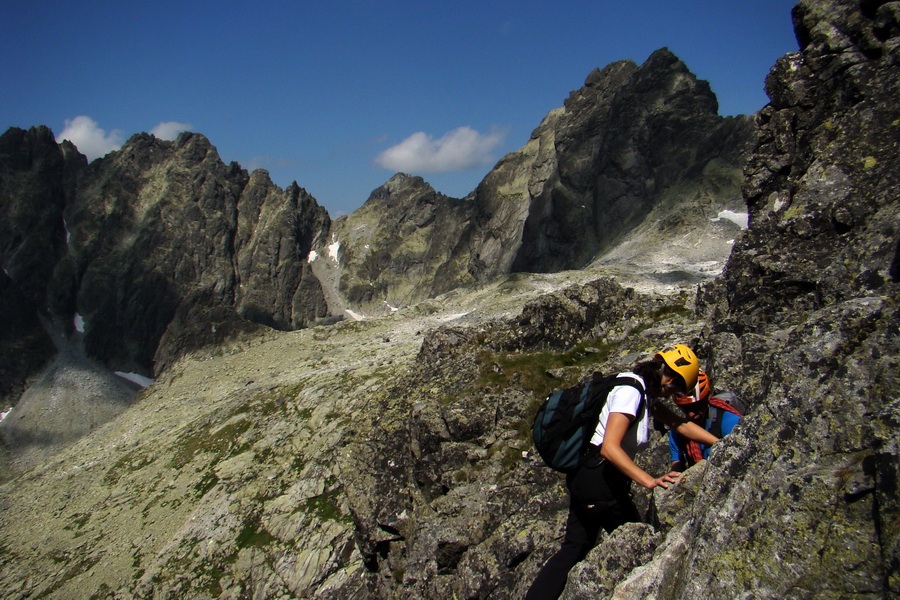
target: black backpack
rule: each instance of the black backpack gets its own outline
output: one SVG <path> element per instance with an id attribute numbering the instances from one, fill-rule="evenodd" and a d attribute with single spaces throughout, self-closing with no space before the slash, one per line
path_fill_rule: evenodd
<path id="1" fill-rule="evenodd" d="M 609 393 L 616 386 L 627 385 L 638 389 L 641 395 L 638 412 L 640 416 L 645 400 L 645 393 L 639 382 L 631 377 L 604 376 L 596 371 L 587 382 L 554 392 L 548 396 L 538 411 L 532 427 L 533 440 L 538 452 L 546 464 L 555 470 L 566 473 L 574 472 L 580 466 L 591 438 L 597 426 L 600 414 L 606 402 Z"/>

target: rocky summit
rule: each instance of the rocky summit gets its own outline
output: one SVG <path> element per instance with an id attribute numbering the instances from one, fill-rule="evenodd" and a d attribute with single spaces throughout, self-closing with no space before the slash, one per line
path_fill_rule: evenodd
<path id="1" fill-rule="evenodd" d="M 4 270 L 0 278 L 4 314 L 18 317 L 1 338 L 19 351 L 3 368 L 70 359 L 39 372 L 42 385 L 57 379 L 113 400 L 118 393 L 101 378 L 89 307 L 116 305 L 119 316 L 141 308 L 122 294 L 106 300 L 81 290 L 86 281 L 122 281 L 99 267 L 118 255 L 140 291 L 149 279 L 123 249 L 132 245 L 157 254 L 161 273 L 177 282 L 208 281 L 153 327 L 154 356 L 164 357 L 153 381 L 108 418 L 16 473 L 0 489 L 0 596 L 13 599 L 274 598 L 520 598 L 561 539 L 567 508 L 563 481 L 534 455 L 529 429 L 536 407 L 550 390 L 576 382 L 595 370 L 619 370 L 674 341 L 695 347 L 717 390 L 734 389 L 749 407 L 739 426 L 669 490 L 633 491 L 646 520 L 619 527 L 572 570 L 563 598 L 708 598 L 877 599 L 900 597 L 900 406 L 893 391 L 898 387 L 900 253 L 898 127 L 900 123 L 900 11 L 894 1 L 802 0 L 791 12 L 800 49 L 777 61 L 765 83 L 771 101 L 755 118 L 740 187 L 750 226 L 737 237 L 722 274 L 675 286 L 625 286 L 608 274 L 610 255 L 639 265 L 648 258 L 633 247 L 651 231 L 664 235 L 683 226 L 677 203 L 659 197 L 609 251 L 581 267 L 559 238 L 538 241 L 556 225 L 527 226 L 541 197 L 563 200 L 574 190 L 612 191 L 614 175 L 588 166 L 612 159 L 603 143 L 571 155 L 585 157 L 583 177 L 572 176 L 574 163 L 546 175 L 555 192 L 512 178 L 527 200 L 501 204 L 528 233 L 519 237 L 499 225 L 500 212 L 465 212 L 489 204 L 482 196 L 513 157 L 507 157 L 466 200 L 445 199 L 420 179 L 399 175 L 374 192 L 359 214 L 331 225 L 299 187 L 280 192 L 259 176 L 220 163 L 206 140 L 192 133 L 169 143 L 138 135 L 121 151 L 91 165 L 41 130 L 7 132 L 0 143 Z M 258 298 L 308 297 L 263 290 L 240 294 L 201 253 L 177 260 L 173 249 L 184 220 L 205 220 L 198 247 L 255 248 L 257 261 L 235 257 L 226 273 L 254 282 L 253 269 L 283 256 L 285 271 L 310 274 L 312 307 L 338 302 L 359 315 L 385 301 L 396 303 L 383 316 L 291 329 L 332 311 L 276 311 Z M 424 248 L 453 246 L 432 224 L 460 217 L 457 241 L 494 239 L 509 263 L 508 272 L 447 249 L 457 262 L 411 259 Z M 620 62 L 589 76 L 586 88 L 640 91 L 639 67 Z M 469 272 L 469 284 L 402 305 L 390 290 L 416 296 L 438 263 L 450 282 L 453 272 Z M 692 106 L 704 91 L 664 50 L 647 61 L 671 75 Z M 544 242 L 558 248 L 561 264 L 512 267 Z M 653 474 L 667 468 L 666 441 L 661 436 L 639 460 Z M 123 318 L 104 326 L 119 358 L 146 356 L 113 334 Z M 706 182 L 731 180 L 722 162 L 699 161 Z M 4 432 L 42 411 L 19 412 L 19 405 L 0 424 Z M 86 229 L 93 220 L 128 223 L 124 230 Z M 204 178 L 179 168 L 186 160 L 209 167 Z M 566 132 L 539 128 L 534 147 Z M 551 119 L 560 122 L 581 97 L 576 94 Z M 377 247 L 379 232 L 395 234 L 394 247 Z M 205 202 L 227 207 L 243 207 L 227 219 Z M 385 270 L 399 256 L 407 280 Z M 379 210 L 389 205 L 406 220 L 391 222 Z M 343 238 L 351 267 L 338 271 Z M 303 236 L 288 226 L 304 210 Z M 131 178 L 103 177 L 110 164 Z M 63 406 L 65 395 L 34 394 Z M 277 290 L 298 290 L 307 274 Z M 84 207 L 78 199 L 87 189 L 96 192 Z M 58 258 L 30 261 L 38 251 Z"/>
<path id="2" fill-rule="evenodd" d="M 670 276 L 676 280 L 700 280 L 692 266 L 727 254 L 736 233 L 709 225 L 724 210 L 745 212 L 740 194 L 741 166 L 756 137 L 751 117 L 720 118 L 717 102 L 707 82 L 697 79 L 676 56 L 664 48 L 652 54 L 642 66 L 625 60 L 591 72 L 582 88 L 572 92 L 561 107 L 549 113 L 523 148 L 502 158 L 478 187 L 463 201 L 440 196 L 421 179 L 400 174 L 374 192 L 362 209 L 336 221 L 332 233 L 341 246 L 342 291 L 354 305 L 374 313 L 429 298 L 464 284 L 479 283 L 510 272 L 553 272 L 584 268 L 627 240 L 633 241 L 629 264 L 635 259 L 633 248 L 646 260 L 660 237 L 669 242 L 680 237 L 718 239 L 723 248 L 693 262 L 683 256 Z M 622 266 L 622 255 L 612 261 Z"/>

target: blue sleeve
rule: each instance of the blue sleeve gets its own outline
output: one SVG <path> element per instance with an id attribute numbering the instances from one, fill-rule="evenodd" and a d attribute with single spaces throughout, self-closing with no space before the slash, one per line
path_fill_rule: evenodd
<path id="1" fill-rule="evenodd" d="M 739 416 L 727 411 L 722 411 L 722 436 L 728 435 L 740 420 Z M 711 446 L 702 445 L 703 458 L 707 458 L 711 450 Z M 709 424 L 707 421 L 707 429 L 709 428 Z"/>
<path id="2" fill-rule="evenodd" d="M 676 432 L 669 430 L 669 442 L 670 458 L 670 462 L 675 462 L 681 460 L 680 455 L 680 451 L 676 439 Z"/>
<path id="3" fill-rule="evenodd" d="M 728 435 L 732 430 L 736 426 L 740 419 L 740 417 L 730 412 L 724 411 L 722 418 L 722 435 Z"/>

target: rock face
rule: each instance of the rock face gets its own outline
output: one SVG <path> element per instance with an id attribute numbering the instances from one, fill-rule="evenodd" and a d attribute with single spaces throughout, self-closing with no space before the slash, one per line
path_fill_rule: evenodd
<path id="1" fill-rule="evenodd" d="M 750 117 L 723 118 L 717 115 L 717 101 L 706 82 L 698 80 L 677 57 L 665 48 L 654 53 L 641 67 L 625 60 L 591 72 L 582 88 L 571 93 L 564 106 L 549 113 L 522 149 L 505 156 L 465 200 L 442 197 L 419 179 L 399 175 L 374 193 L 364 208 L 337 222 L 334 231 L 345 252 L 341 257 L 342 287 L 351 303 L 360 302 L 370 311 L 387 302 L 393 305 L 412 303 L 469 283 L 480 282 L 511 272 L 553 272 L 584 267 L 642 224 L 667 240 L 683 235 L 716 236 L 707 222 L 724 209 L 743 211 L 740 195 L 741 165 L 755 137 Z"/>
<path id="2" fill-rule="evenodd" d="M 235 164 L 226 166 L 204 136 L 185 133 L 172 143 L 144 134 L 134 136 L 119 150 L 89 165 L 70 143 L 56 144 L 48 128 L 26 130 L 12 129 L 0 138 L 0 206 L 5 216 L 0 228 L 2 314 L 12 325 L 0 334 L 0 371 L 4 375 L 0 395 L 2 410 L 18 402 L 12 417 L 0 425 L 5 443 L 40 455 L 122 411 L 135 391 L 106 393 L 123 385 L 111 371 L 155 376 L 190 351 L 254 335 L 269 327 L 291 331 L 328 315 L 323 291 L 305 259 L 331 224 L 326 211 L 296 184 L 283 191 L 272 184 L 264 170 L 249 175 Z M 83 368 L 96 372 L 103 385 L 55 389 L 52 383 L 65 381 L 54 373 Z M 51 406 L 62 406 L 52 429 L 39 417 Z M 68 363 L 61 347 L 77 346 L 80 365 Z M 44 383 L 24 396 L 27 385 L 41 377 Z M 49 366 L 54 357 L 66 365 Z"/>
<path id="3" fill-rule="evenodd" d="M 435 295 L 433 276 L 446 262 L 457 246 L 470 218 L 471 201 L 451 198 L 438 193 L 420 177 L 398 174 L 373 192 L 363 206 L 348 216 L 337 219 L 332 228 L 333 239 L 340 241 L 340 292 L 350 306 L 370 312 L 385 312 L 386 305 L 393 307 L 404 306 Z"/>
<path id="4" fill-rule="evenodd" d="M 3 272 L 0 276 L 0 292 L 2 296 L 0 315 L 5 325 L 0 332 L 0 399 L 16 398 L 24 391 L 27 379 L 40 371 L 54 354 L 54 346 L 39 320 L 39 310 L 51 294 L 50 284 L 55 266 L 65 253 L 66 235 L 62 214 L 65 206 L 74 200 L 75 174 L 86 167 L 86 162 L 68 142 L 57 145 L 49 129 L 42 127 L 27 131 L 12 129 L 0 138 L 0 214 L 0 250 Z"/>
<path id="5" fill-rule="evenodd" d="M 735 385 L 756 405 L 755 415 L 720 452 L 713 454 L 698 501 L 704 507 L 687 532 L 690 548 L 678 563 L 685 573 L 673 597 L 732 596 L 752 589 L 759 597 L 880 598 L 900 595 L 897 493 L 898 456 L 898 355 L 897 262 L 900 185 L 898 152 L 900 73 L 900 24 L 897 3 L 834 1 L 798 3 L 793 15 L 801 50 L 778 61 L 766 82 L 771 104 L 759 115 L 760 141 L 747 166 L 744 192 L 750 212 L 751 230 L 736 247 L 726 269 L 722 310 L 712 319 L 709 340 L 712 350 L 722 339 L 723 372 L 730 371 Z"/>
<path id="6" fill-rule="evenodd" d="M 0 157 L 4 162 L 4 177 L 0 185 L 4 213 L 13 216 L 4 222 L 2 259 L 7 273 L 31 306 L 41 308 L 65 331 L 71 332 L 74 314 L 82 315 L 85 323 L 84 342 L 90 356 L 114 368 L 151 375 L 188 350 L 221 339 L 207 332 L 217 325 L 254 323 L 282 329 L 301 327 L 327 314 L 323 295 L 305 260 L 329 227 L 328 215 L 306 192 L 295 185 L 283 191 L 272 184 L 264 170 L 249 175 L 235 164 L 225 166 L 204 136 L 185 133 L 174 142 L 165 142 L 146 134 L 136 135 L 120 150 L 88 166 L 70 145 L 57 146 L 46 127 L 27 131 L 11 130 L 2 137 Z M 177 314 L 181 323 L 196 321 L 200 310 L 208 317 L 210 307 L 219 307 L 214 321 L 205 319 L 192 340 L 168 328 Z"/>

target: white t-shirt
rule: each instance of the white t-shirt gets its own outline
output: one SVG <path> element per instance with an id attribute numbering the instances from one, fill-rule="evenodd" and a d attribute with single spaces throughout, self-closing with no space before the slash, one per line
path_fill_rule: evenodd
<path id="1" fill-rule="evenodd" d="M 622 413 L 637 417 L 641 393 L 633 387 L 628 385 L 621 385 L 613 388 L 609 395 L 606 403 L 601 412 L 597 427 L 591 439 L 591 444 L 599 446 L 603 442 L 607 421 L 611 412 Z M 622 446 L 632 459 L 638 448 L 649 441 L 649 411 L 647 405 L 650 399 L 645 399 L 645 407 L 637 424 L 629 428 L 623 441 Z M 617 374 L 618 377 L 630 377 L 638 381 L 642 388 L 646 389 L 643 379 L 630 371 Z"/>

